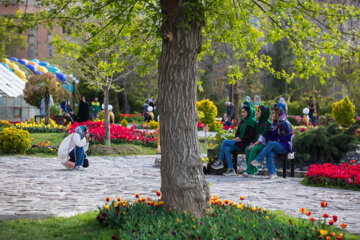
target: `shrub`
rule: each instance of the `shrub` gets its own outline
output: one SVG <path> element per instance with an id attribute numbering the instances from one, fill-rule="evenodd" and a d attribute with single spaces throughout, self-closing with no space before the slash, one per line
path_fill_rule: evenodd
<path id="1" fill-rule="evenodd" d="M 4 120 L 0 120 L 0 127 L 8 128 L 12 126 L 8 121 Z"/>
<path id="2" fill-rule="evenodd" d="M 214 122 L 209 124 L 208 127 L 209 125 L 209 131 L 213 132 L 216 131 L 220 131 L 218 130 L 222 129 L 223 125 L 219 122 L 215 121 Z"/>
<path id="3" fill-rule="evenodd" d="M 344 99 L 339 101 L 332 104 L 332 115 L 337 123 L 343 127 L 348 127 L 352 124 L 355 123 L 355 107 L 352 103 L 348 97 Z"/>
<path id="4" fill-rule="evenodd" d="M 125 127 L 129 126 L 128 125 L 128 121 L 125 119 L 124 118 L 121 122 L 121 125 Z"/>
<path id="5" fill-rule="evenodd" d="M 105 116 L 104 118 L 104 111 L 101 111 L 99 114 L 99 120 L 104 120 Z"/>
<path id="6" fill-rule="evenodd" d="M 154 121 L 150 121 L 149 124 L 149 128 L 152 129 L 158 129 L 159 127 L 159 122 Z"/>
<path id="7" fill-rule="evenodd" d="M 300 162 L 304 165 L 309 165 L 315 163 L 323 163 L 327 162 L 332 163 L 339 163 L 346 155 L 349 151 L 353 151 L 357 148 L 356 143 L 355 132 L 357 127 L 353 126 L 344 132 L 337 124 L 333 124 L 327 127 L 322 126 L 315 129 L 307 130 L 306 132 L 299 134 L 295 136 L 293 142 L 296 154 L 295 153 L 295 158 L 296 162 Z"/>
<path id="8" fill-rule="evenodd" d="M 214 104 L 213 102 L 208 99 L 205 99 L 196 103 L 197 109 L 198 111 L 203 113 L 204 114 L 200 117 L 200 121 L 205 124 L 209 124 L 214 122 L 217 115 L 217 108 Z M 201 115 L 200 113 L 199 115 Z"/>
<path id="9" fill-rule="evenodd" d="M 59 104 L 53 104 L 50 108 L 50 115 L 53 116 L 61 116 L 63 115 L 61 107 Z"/>
<path id="10" fill-rule="evenodd" d="M 325 126 L 329 126 L 329 125 L 334 123 L 334 120 L 331 114 L 327 113 L 325 115 L 321 116 L 320 116 L 319 120 L 319 124 Z"/>
<path id="11" fill-rule="evenodd" d="M 21 129 L 11 128 L 5 128 L 0 134 L 0 148 L 3 153 L 25 153 L 31 146 L 31 142 L 29 138 L 29 132 Z"/>
<path id="12" fill-rule="evenodd" d="M 295 117 L 289 117 L 291 116 L 287 117 L 287 120 L 294 126 L 299 126 L 299 122 L 298 121 Z"/>

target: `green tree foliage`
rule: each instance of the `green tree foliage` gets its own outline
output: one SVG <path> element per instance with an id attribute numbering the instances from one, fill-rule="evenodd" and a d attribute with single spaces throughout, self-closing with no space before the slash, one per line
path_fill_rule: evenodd
<path id="1" fill-rule="evenodd" d="M 348 96 L 344 98 L 344 99 L 339 101 L 332 104 L 332 115 L 336 122 L 342 126 L 343 127 L 348 127 L 352 124 L 355 123 L 355 107 L 352 103 Z"/>
<path id="2" fill-rule="evenodd" d="M 17 32 L 13 29 L 9 30 L 7 26 L 9 20 L 7 18 L 3 17 L 0 16 L 0 58 L 10 56 L 15 56 L 20 52 L 26 49 L 28 45 L 26 37 L 22 35 L 15 33 Z"/>
<path id="3" fill-rule="evenodd" d="M 336 76 L 334 77 L 336 82 L 344 85 L 345 88 L 347 93 L 348 93 L 349 97 L 354 103 L 357 112 L 360 113 L 360 64 L 357 62 L 350 61 L 352 62 L 343 62 L 337 65 L 336 68 Z"/>
<path id="4" fill-rule="evenodd" d="M 159 66 L 159 83 L 163 79 L 166 86 L 159 85 L 160 101 L 165 104 L 171 101 L 172 84 L 167 84 L 176 79 L 165 79 L 164 76 L 172 77 L 173 72 L 179 71 L 179 79 L 183 83 L 182 91 L 191 93 L 195 90 L 192 83 L 197 80 L 197 74 L 186 75 L 186 69 L 180 67 L 184 62 L 186 56 L 198 56 L 199 61 L 207 52 L 212 51 L 212 44 L 216 42 L 227 42 L 234 52 L 236 59 L 246 62 L 246 69 L 251 74 L 264 69 L 274 76 L 291 81 L 297 72 L 300 79 L 308 79 L 315 74 L 322 83 L 329 78 L 334 71 L 328 68 L 324 54 L 334 56 L 339 56 L 346 60 L 359 60 L 360 52 L 341 37 L 344 35 L 338 30 L 341 24 L 360 15 L 360 9 L 351 5 L 322 3 L 312 1 L 290 0 L 286 1 L 252 0 L 237 1 L 229 0 L 159 0 L 143 0 L 112 1 L 106 0 L 91 1 L 79 0 L 43 0 L 38 3 L 47 9 L 35 15 L 19 13 L 18 17 L 24 21 L 13 21 L 21 28 L 33 27 L 45 21 L 52 25 L 55 19 L 57 24 L 66 24 L 70 21 L 81 21 L 82 27 L 90 34 L 88 40 L 94 47 L 86 48 L 95 54 L 99 54 L 97 46 L 103 45 L 104 50 L 116 46 L 127 49 L 140 61 L 151 62 L 157 58 L 160 48 L 158 38 L 162 40 L 162 56 L 171 58 L 172 66 L 163 65 Z M 195 176 L 189 172 L 201 163 L 198 147 L 188 144 L 180 152 L 176 143 L 162 141 L 163 154 L 172 154 L 167 163 L 170 168 L 161 167 L 162 176 L 169 176 L 169 171 L 173 171 L 182 157 L 182 152 L 186 152 L 188 157 L 185 163 L 189 166 L 186 173 L 189 179 L 184 181 L 185 190 L 173 191 L 165 186 L 164 198 L 173 200 L 188 197 L 186 201 L 165 202 L 165 207 L 172 207 L 182 210 L 191 210 L 198 216 L 203 214 L 208 206 L 208 189 L 204 179 L 198 171 Z M 276 71 L 271 65 L 271 57 L 261 54 L 260 50 L 269 42 L 273 43 L 287 37 L 294 56 L 294 72 Z M 168 107 L 160 104 L 160 115 L 168 121 L 173 123 L 170 128 L 164 129 L 163 136 L 178 131 L 185 123 L 178 120 L 179 114 L 168 114 L 176 112 L 178 106 L 187 106 L 187 112 L 196 112 L 195 105 L 196 99 L 190 99 L 179 98 Z M 185 35 L 197 41 L 202 37 L 203 43 L 201 48 L 187 45 L 179 40 Z M 102 61 L 101 67 L 112 74 L 116 71 L 122 72 L 115 63 Z M 194 142 L 195 135 L 190 130 L 184 134 L 188 142 Z M 195 130 L 196 124 L 191 117 L 186 119 L 186 125 Z M 190 73 L 198 73 L 197 63 L 186 65 L 191 66 Z M 179 183 L 181 175 L 172 175 L 167 179 Z M 97 25 L 88 19 L 98 20 L 105 19 L 104 25 Z M 241 79 L 243 72 L 237 71 L 233 79 Z M 173 30 L 169 31 L 170 20 L 174 21 Z M 111 51 L 110 56 L 114 59 L 118 59 L 117 55 Z M 360 33 L 354 32 L 354 38 L 358 38 Z M 78 38 L 75 31 L 73 38 Z M 186 60 L 194 62 L 190 57 Z M 199 164 L 195 163 L 195 155 Z M 140 71 L 147 69 L 139 67 Z"/>
<path id="5" fill-rule="evenodd" d="M 49 124 L 50 114 L 50 96 L 51 94 L 55 103 L 59 99 L 66 99 L 68 93 L 65 91 L 57 79 L 56 75 L 53 73 L 44 73 L 44 74 L 33 76 L 29 78 L 24 90 L 24 95 L 25 101 L 29 104 L 33 106 L 39 107 L 41 102 L 41 98 L 45 98 L 45 124 Z"/>

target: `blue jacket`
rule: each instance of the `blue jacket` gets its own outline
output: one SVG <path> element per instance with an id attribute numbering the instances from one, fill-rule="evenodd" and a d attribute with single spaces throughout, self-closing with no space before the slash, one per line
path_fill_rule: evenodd
<path id="1" fill-rule="evenodd" d="M 270 127 L 269 132 L 269 133 L 267 137 L 267 141 L 275 141 L 280 143 L 284 148 L 287 152 L 293 152 L 294 150 L 292 140 L 294 136 L 294 132 L 292 126 L 290 122 L 286 120 L 280 120 L 279 123 L 275 122 L 274 121 Z"/>

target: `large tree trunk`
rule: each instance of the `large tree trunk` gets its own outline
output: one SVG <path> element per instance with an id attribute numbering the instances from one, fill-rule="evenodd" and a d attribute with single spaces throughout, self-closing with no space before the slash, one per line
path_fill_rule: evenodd
<path id="1" fill-rule="evenodd" d="M 44 99 L 45 107 L 45 125 L 49 124 L 50 122 L 50 93 L 48 88 L 46 88 Z"/>
<path id="2" fill-rule="evenodd" d="M 129 114 L 131 109 L 128 101 L 127 94 L 125 88 L 125 86 L 123 85 L 121 87 L 122 89 L 121 93 L 120 91 L 121 97 L 122 106 L 121 108 L 125 114 Z"/>
<path id="3" fill-rule="evenodd" d="M 197 55 L 201 47 L 203 18 L 204 14 L 201 0 L 186 1 L 182 0 L 161 0 L 163 18 L 162 35 L 163 41 L 158 70 L 159 74 L 158 84 L 159 88 L 161 147 L 161 189 L 165 207 L 173 208 L 179 211 L 191 211 L 197 216 L 202 216 L 209 207 L 210 194 L 209 187 L 204 177 L 200 155 L 201 151 L 197 133 L 197 125 L 198 117 L 196 107 L 197 82 L 199 73 Z M 191 16 L 194 20 L 189 23 L 184 15 Z M 184 5 L 184 2 L 191 2 L 192 4 Z"/>
<path id="4" fill-rule="evenodd" d="M 240 85 L 239 81 L 235 81 L 235 84 L 233 86 L 233 97 L 235 109 L 235 126 L 237 126 L 238 125 L 240 121 L 239 116 L 239 108 L 240 92 Z"/>
<path id="5" fill-rule="evenodd" d="M 111 144 L 110 133 L 110 127 L 109 112 L 108 108 L 109 100 L 109 94 L 110 86 L 105 86 L 104 93 L 104 120 L 105 138 L 105 142 L 108 146 L 109 145 Z"/>

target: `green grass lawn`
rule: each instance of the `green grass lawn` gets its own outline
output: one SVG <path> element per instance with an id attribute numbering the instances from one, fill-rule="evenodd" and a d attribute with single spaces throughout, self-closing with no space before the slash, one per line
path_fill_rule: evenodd
<path id="1" fill-rule="evenodd" d="M 87 212 L 89 213 L 82 214 L 69 218 L 50 218 L 39 220 L 22 220 L 0 221 L 0 239 L 13 240 L 42 240 L 79 239 L 102 239 L 111 240 L 111 236 L 118 232 L 114 229 L 101 227 L 96 221 L 97 212 Z"/>
<path id="2" fill-rule="evenodd" d="M 62 140 L 67 136 L 65 133 L 30 133 L 30 138 L 34 138 L 34 141 L 33 139 L 32 144 L 37 144 L 40 142 L 44 143 L 46 141 L 51 142 L 50 145 L 52 146 L 59 147 L 59 144 L 60 146 Z"/>
<path id="3" fill-rule="evenodd" d="M 69 218 L 50 218 L 39 220 L 20 220 L 0 221 L 0 239 L 23 240 L 23 239 L 30 240 L 46 240 L 75 239 L 73 240 L 82 239 L 103 239 L 110 240 L 112 235 L 118 234 L 118 230 L 108 227 L 101 227 L 96 220 L 97 211 L 77 215 Z M 276 215 L 279 220 L 285 224 L 289 224 L 289 218 L 294 222 L 304 221 L 301 219 L 287 216 L 281 211 L 273 211 L 271 213 Z M 352 234 L 346 233 L 346 239 L 354 240 L 359 239 L 360 236 Z"/>

